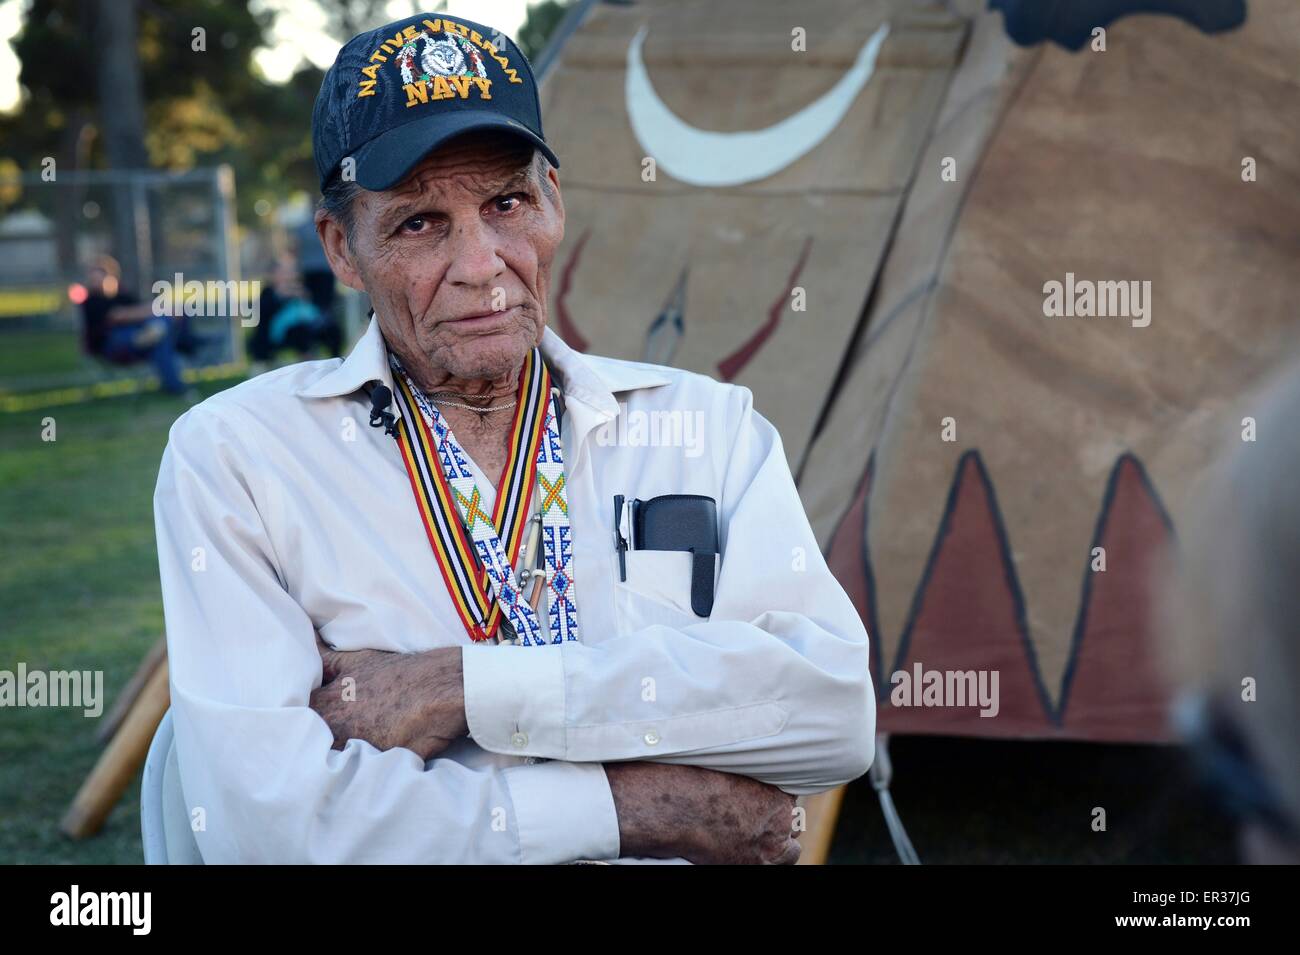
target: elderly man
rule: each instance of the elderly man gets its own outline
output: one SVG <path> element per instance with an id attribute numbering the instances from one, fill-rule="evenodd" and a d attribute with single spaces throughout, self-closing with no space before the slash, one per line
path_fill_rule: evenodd
<path id="1" fill-rule="evenodd" d="M 591 860 L 791 863 L 799 856 L 796 796 L 823 791 L 864 774 L 873 758 L 874 705 L 866 634 L 852 604 L 827 569 L 805 518 L 776 431 L 753 408 L 749 390 L 674 369 L 578 354 L 546 327 L 550 270 L 565 227 L 556 157 L 542 136 L 536 86 L 527 62 L 512 42 L 475 23 L 430 13 L 353 38 L 326 76 L 313 116 L 315 153 L 324 195 L 317 228 L 335 274 L 373 303 L 372 323 L 348 358 L 301 363 L 257 377 L 195 406 L 173 426 L 155 495 L 180 780 L 204 860 L 222 862 L 428 862 L 559 863 Z M 634 441 L 635 424 L 666 416 L 688 422 L 678 447 Z"/>

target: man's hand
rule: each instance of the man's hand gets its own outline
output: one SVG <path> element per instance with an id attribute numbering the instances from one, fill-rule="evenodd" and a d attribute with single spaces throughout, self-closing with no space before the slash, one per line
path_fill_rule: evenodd
<path id="1" fill-rule="evenodd" d="M 794 864 L 801 850 L 793 831 L 795 797 L 748 777 L 689 766 L 642 762 L 604 764 L 619 821 L 622 856 L 665 858 L 680 857 L 697 864 Z"/>
<path id="2" fill-rule="evenodd" d="M 323 667 L 322 686 L 311 694 L 311 707 L 324 719 L 334 733 L 336 749 L 341 749 L 349 739 L 363 739 L 382 751 L 403 746 L 426 760 L 445 750 L 454 739 L 467 735 L 460 647 L 441 648 L 421 653 L 395 653 L 375 650 L 335 651 L 316 637 Z"/>

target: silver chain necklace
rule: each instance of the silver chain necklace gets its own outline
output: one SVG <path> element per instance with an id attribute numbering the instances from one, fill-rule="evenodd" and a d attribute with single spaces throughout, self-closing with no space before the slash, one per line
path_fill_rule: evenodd
<path id="1" fill-rule="evenodd" d="M 490 407 L 482 407 L 458 402 L 450 401 L 431 395 L 429 397 L 431 401 L 448 406 L 472 410 L 484 415 L 501 410 L 505 410 L 516 406 L 518 400 L 511 400 L 509 403 Z M 481 396 L 484 397 L 493 397 L 491 396 Z"/>

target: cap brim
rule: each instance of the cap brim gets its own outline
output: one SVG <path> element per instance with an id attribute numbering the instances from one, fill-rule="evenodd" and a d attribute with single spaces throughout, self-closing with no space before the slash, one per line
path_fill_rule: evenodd
<path id="1" fill-rule="evenodd" d="M 477 130 L 495 130 L 512 133 L 525 139 L 541 150 L 551 164 L 559 168 L 558 158 L 542 139 L 517 121 L 493 111 L 459 110 L 455 112 L 428 116 L 391 129 L 362 146 L 354 153 L 356 182 L 367 190 L 382 191 L 398 184 L 428 154 L 453 138 Z"/>

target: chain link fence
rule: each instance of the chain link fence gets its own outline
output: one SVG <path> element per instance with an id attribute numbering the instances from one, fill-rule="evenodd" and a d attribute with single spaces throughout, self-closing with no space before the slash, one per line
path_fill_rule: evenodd
<path id="1" fill-rule="evenodd" d="M 154 283 L 231 283 L 241 279 L 234 215 L 234 177 L 227 166 L 181 172 L 125 171 L 30 172 L 0 180 L 0 396 L 87 385 L 115 378 L 142 378 L 151 375 L 148 363 L 114 367 L 88 353 L 83 342 L 80 302 L 85 300 L 87 267 L 102 255 L 110 255 L 121 264 L 120 288 L 147 304 L 155 298 Z M 206 338 L 210 346 L 186 361 L 189 366 L 201 368 L 243 362 L 243 346 L 239 318 L 206 304 L 188 319 L 193 330 Z"/>

